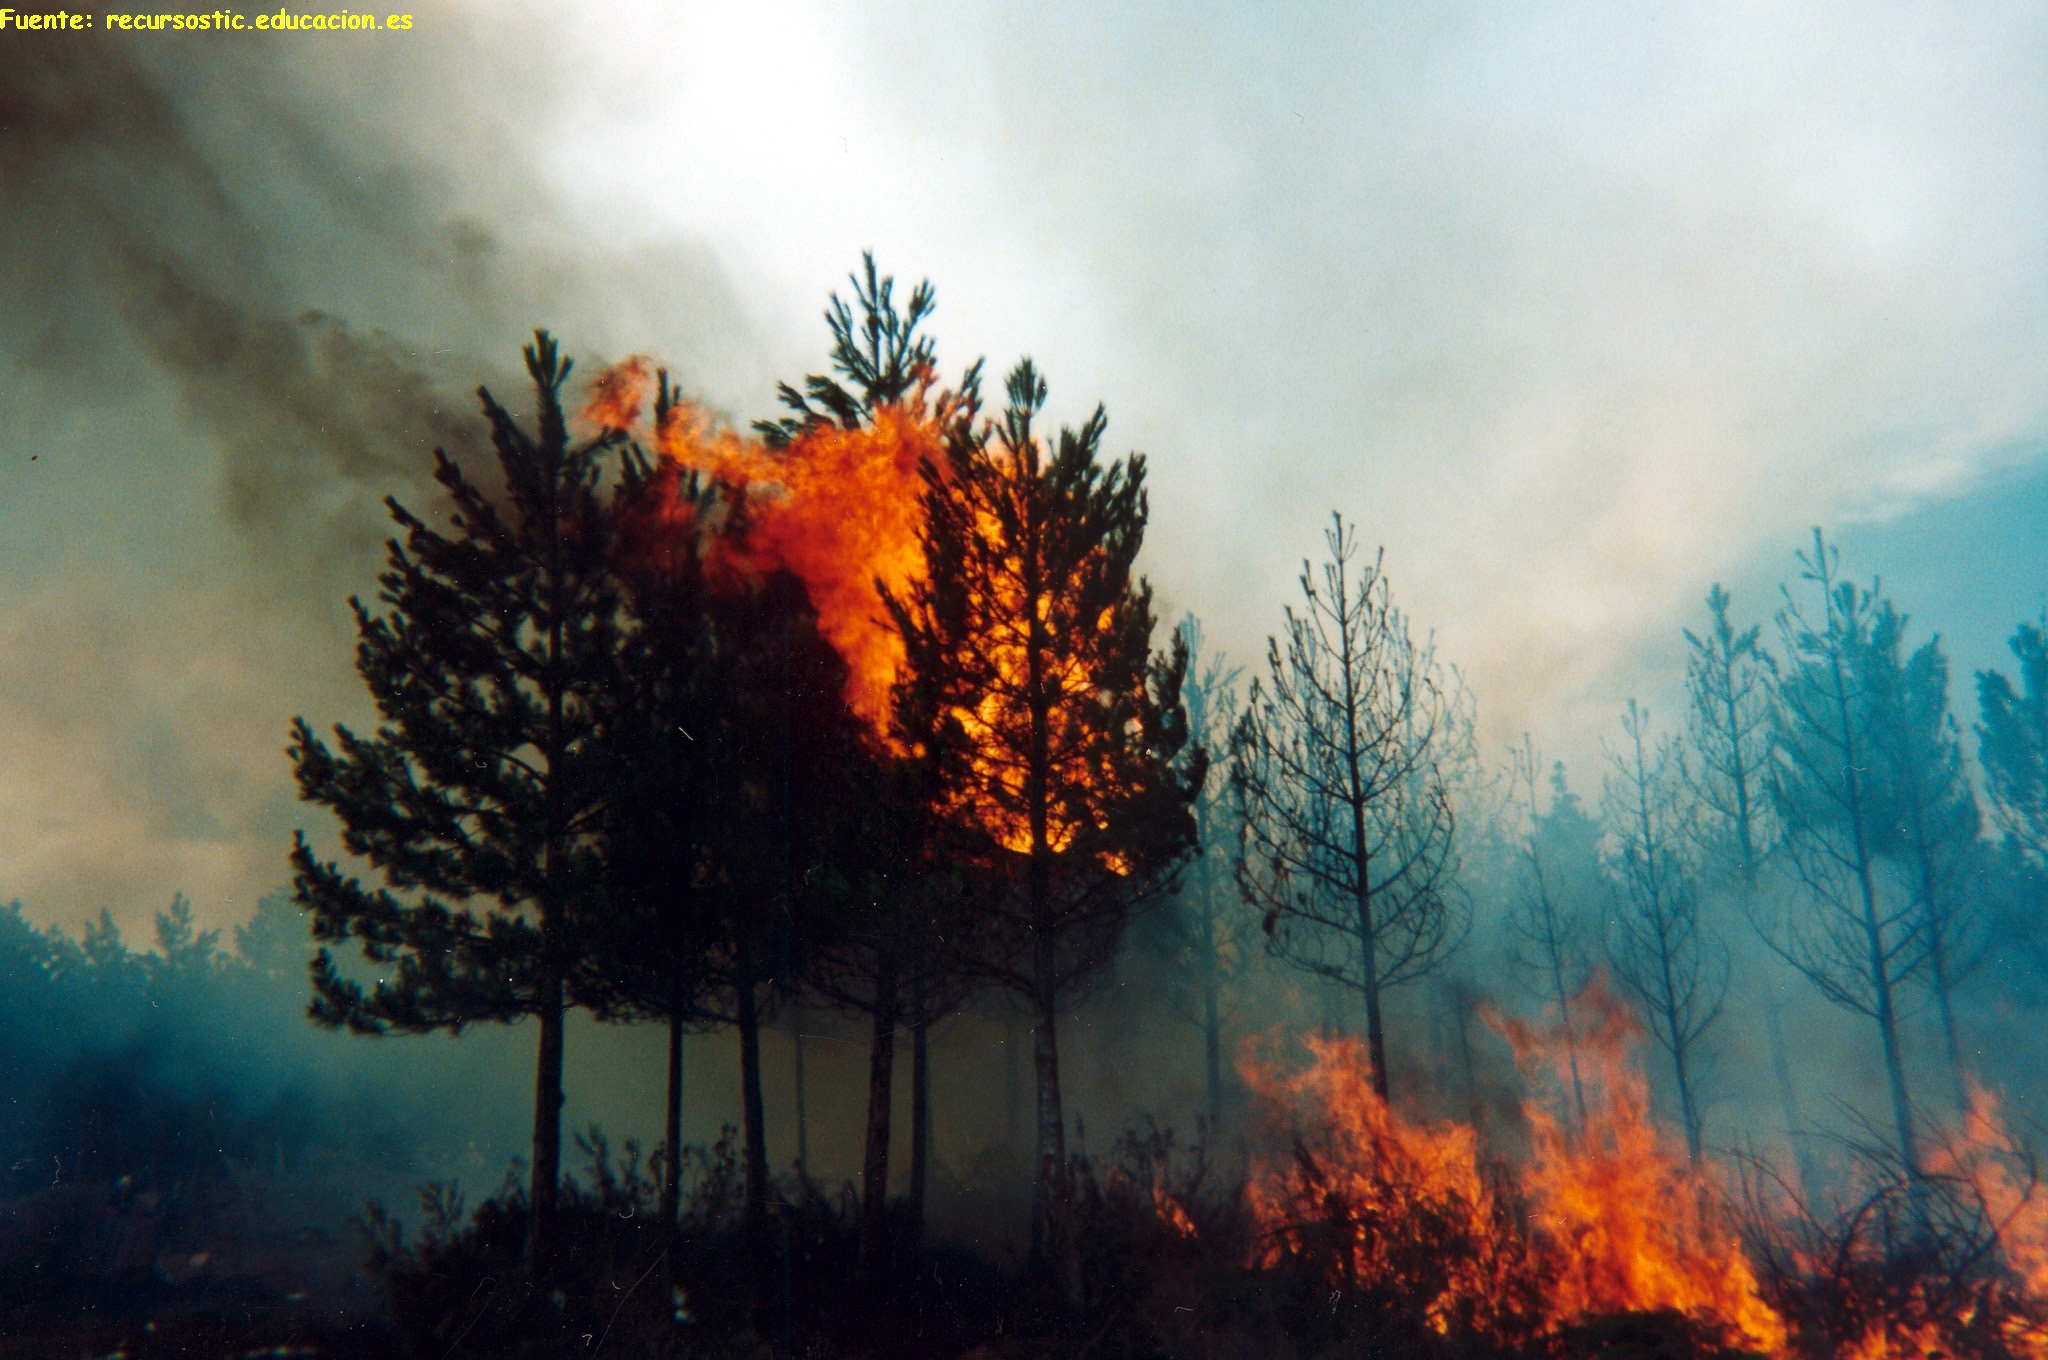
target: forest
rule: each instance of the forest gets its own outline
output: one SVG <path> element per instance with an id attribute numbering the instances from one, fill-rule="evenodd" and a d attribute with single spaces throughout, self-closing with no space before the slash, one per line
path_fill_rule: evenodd
<path id="1" fill-rule="evenodd" d="M 1167 618 L 1140 566 L 1149 511 L 1146 459 L 1110 455 L 1105 411 L 1061 425 L 1037 365 L 941 367 L 928 283 L 904 292 L 867 257 L 829 304 L 822 370 L 779 387 L 780 416 L 736 430 L 639 357 L 582 374 L 545 331 L 522 351 L 531 393 L 478 396 L 492 458 L 434 457 L 439 503 L 388 502 L 393 531 L 375 593 L 351 601 L 369 729 L 303 716 L 284 737 L 303 815 L 278 891 L 224 936 L 178 898 L 133 942 L 104 914 L 78 937 L 0 912 L 0 1355 L 1087 1357 L 2048 1357 L 2048 1200 L 2034 1152 L 2048 940 L 2048 619 L 2015 623 L 2009 667 L 1954 677 L 1941 639 L 1818 530 L 1787 549 L 1780 595 L 1746 600 L 1702 580 L 1677 703 L 1619 705 L 1595 769 L 1481 744 L 1477 695 L 1398 600 L 1369 521 L 1334 512 L 1258 657 L 1224 656 L 1194 616 Z M 565 1129 L 567 1107 L 626 1112 Z"/>

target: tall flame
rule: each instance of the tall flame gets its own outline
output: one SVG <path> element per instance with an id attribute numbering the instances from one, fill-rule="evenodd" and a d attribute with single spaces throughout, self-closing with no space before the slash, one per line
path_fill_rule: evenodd
<path id="1" fill-rule="evenodd" d="M 922 573 L 922 462 L 938 464 L 942 450 L 939 426 L 920 391 L 902 403 L 881 408 L 866 428 L 819 425 L 799 434 L 786 448 L 774 449 L 717 424 L 703 409 L 684 402 L 669 408 L 652 435 L 652 445 L 666 468 L 694 470 L 727 486 L 745 506 L 747 529 L 744 542 L 719 544 L 728 569 L 759 571 L 787 568 L 806 584 L 821 632 L 848 665 L 847 701 L 878 735 L 887 732 L 889 692 L 904 659 L 902 644 L 888 624 L 877 586 L 900 593 Z M 650 386 L 647 360 L 633 359 L 598 376 L 582 417 L 602 429 L 634 429 Z"/>
<path id="2" fill-rule="evenodd" d="M 1253 1056 L 1240 1068 L 1257 1102 L 1298 1120 L 1305 1113 L 1328 1129 L 1319 1164 L 1307 1171 L 1308 1159 L 1255 1165 L 1248 1193 L 1252 1213 L 1269 1234 L 1268 1263 L 1319 1204 L 1345 1203 L 1360 1224 L 1419 1216 L 1452 1223 L 1464 1246 L 1426 1314 L 1441 1331 L 1451 1317 L 1468 1317 L 1483 1331 L 1499 1331 L 1509 1300 L 1532 1297 L 1547 1327 L 1558 1328 L 1601 1313 L 1671 1311 L 1721 1330 L 1748 1348 L 1773 1356 L 1787 1354 L 1788 1328 L 1764 1298 L 1731 1224 L 1724 1191 L 1711 1175 L 1691 1168 L 1650 1119 L 1646 1082 L 1627 1052 L 1636 1032 L 1620 1005 L 1596 987 L 1576 1003 L 1594 1022 L 1572 1034 L 1583 1074 L 1590 1068 L 1594 1099 L 1584 1127 L 1573 1132 L 1539 1100 L 1524 1102 L 1534 1150 L 1512 1184 L 1532 1228 L 1524 1244 L 1482 1172 L 1475 1130 L 1459 1124 L 1429 1126 L 1408 1122 L 1373 1091 L 1366 1049 L 1354 1038 L 1309 1037 L 1307 1069 L 1287 1076 Z M 1531 1073 L 1555 1072 L 1566 1054 L 1563 1031 L 1495 1021 Z M 1365 1278 L 1383 1278 L 1400 1263 L 1361 1225 L 1350 1269 Z"/>
<path id="3" fill-rule="evenodd" d="M 1785 1322 L 1761 1297 L 1755 1272 L 1733 1228 L 1725 1190 L 1711 1171 L 1691 1166 L 1651 1119 L 1647 1079 L 1630 1052 L 1642 1035 L 1623 1005 L 1598 982 L 1576 998 L 1571 1049 L 1567 1053 L 1561 1029 L 1542 1030 L 1503 1018 L 1495 1022 L 1526 1070 L 1563 1082 L 1575 1053 L 1581 1081 L 1593 1088 L 1584 1127 L 1572 1133 L 1549 1105 L 1531 1099 L 1523 1104 L 1535 1147 L 1520 1181 L 1538 1234 L 1558 1267 L 1550 1293 L 1555 1318 L 1665 1309 L 1730 1327 L 1753 1349 L 1780 1355 L 1788 1343 Z"/>

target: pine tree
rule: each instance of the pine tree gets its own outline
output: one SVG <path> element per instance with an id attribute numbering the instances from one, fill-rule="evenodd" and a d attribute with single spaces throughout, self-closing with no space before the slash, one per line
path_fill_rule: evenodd
<path id="1" fill-rule="evenodd" d="M 1238 839 L 1226 770 L 1211 770 L 1193 806 L 1198 849 L 1165 921 L 1177 937 L 1181 955 L 1190 966 L 1195 986 L 1189 997 L 1177 981 L 1170 991 L 1202 1034 L 1206 1116 L 1212 1132 L 1221 1122 L 1224 1099 L 1224 1030 L 1229 991 L 1241 984 L 1250 959 L 1234 876 Z M 1192 743 L 1197 750 L 1225 750 L 1239 714 L 1238 681 L 1242 670 L 1227 665 L 1221 654 L 1205 651 L 1200 621 L 1190 614 L 1181 625 L 1194 673 L 1183 688 Z"/>
<path id="2" fill-rule="evenodd" d="M 2038 865 L 2048 864 L 2048 619 L 2039 625 L 2020 624 L 2009 644 L 2018 663 L 2019 686 L 2001 672 L 1987 670 L 1976 674 L 1982 721 L 1977 730 L 1980 758 L 1996 824 Z"/>
<path id="3" fill-rule="evenodd" d="M 839 809 L 832 870 L 844 911 L 844 928 L 816 955 L 806 980 L 828 1003 L 869 1021 L 869 1090 L 862 1175 L 862 1259 L 871 1268 L 878 1262 L 886 1222 L 896 1050 L 899 1033 L 909 1031 L 912 1050 L 912 1140 L 910 1173 L 913 1226 L 921 1220 L 929 1136 L 929 1027 L 963 1001 L 968 987 L 944 936 L 955 934 L 961 899 L 956 876 L 941 849 L 941 822 L 932 816 L 932 714 L 898 706 L 889 741 L 868 741 L 845 753 L 853 765 L 845 774 L 860 792 Z M 871 430 L 890 408 L 935 431 L 974 410 L 980 369 L 970 369 L 958 392 L 934 391 L 935 343 L 921 328 L 937 305 L 930 282 L 920 282 L 899 309 L 892 277 L 880 273 L 870 252 L 850 280 L 852 301 L 834 293 L 827 310 L 831 372 L 807 376 L 802 391 L 783 383 L 779 394 L 790 415 L 755 427 L 774 445 L 788 448 L 826 424 L 845 430 Z"/>
<path id="4" fill-rule="evenodd" d="M 1898 1022 L 1900 988 L 1919 974 L 1928 959 L 1918 906 L 1910 894 L 1886 891 L 1877 857 L 1886 832 L 1873 767 L 1878 759 L 1876 725 L 1880 719 L 1869 658 L 1881 603 L 1877 593 L 1840 578 L 1838 557 L 1816 528 L 1812 552 L 1799 554 L 1803 578 L 1817 588 L 1819 611 L 1799 605 L 1788 589 L 1779 618 L 1785 668 L 1773 736 L 1772 796 L 1788 859 L 1807 890 L 1805 909 L 1756 907 L 1755 923 L 1764 942 L 1809 980 L 1831 1003 L 1871 1019 L 1878 1031 L 1901 1164 L 1916 1185 L 1921 1179 L 1919 1151 Z"/>
<path id="5" fill-rule="evenodd" d="M 1980 813 L 1964 759 L 1959 732 L 1949 710 L 1949 666 L 1937 636 L 1907 654 L 1903 651 L 1906 618 L 1885 601 L 1878 609 L 1865 662 L 1872 712 L 1874 802 L 1877 807 L 1875 849 L 1899 868 L 1917 905 L 1927 984 L 1934 996 L 1958 1111 L 1968 1109 L 1968 1080 L 1954 1008 L 1954 993 L 1980 958 L 1984 918 L 1981 880 L 1987 866 L 1980 840 Z"/>
<path id="6" fill-rule="evenodd" d="M 1318 573 L 1302 565 L 1303 611 L 1286 610 L 1285 639 L 1269 639 L 1267 673 L 1255 679 L 1233 738 L 1231 781 L 1247 844 L 1238 877 L 1247 896 L 1261 907 L 1274 952 L 1304 970 L 1335 980 L 1363 997 L 1374 1088 L 1384 1098 L 1389 1089 L 1381 998 L 1387 989 L 1427 974 L 1461 941 L 1467 921 L 1454 879 L 1454 814 L 1444 770 L 1457 708 L 1428 647 L 1414 644 L 1404 617 L 1394 608 L 1380 561 L 1354 569 L 1358 548 L 1356 533 L 1336 515 L 1325 538 L 1331 555 Z"/>
<path id="7" fill-rule="evenodd" d="M 438 449 L 435 474 L 453 504 L 447 534 L 389 500 L 398 527 L 380 583 L 381 614 L 353 600 L 359 638 L 356 666 L 382 718 L 369 736 L 336 727 L 332 748 L 298 718 L 290 746 L 301 797 L 336 814 L 346 852 L 366 862 L 382 882 L 373 888 L 340 863 L 321 858 L 301 831 L 292 850 L 295 892 L 323 946 L 312 965 L 314 1019 L 367 1034 L 414 1033 L 536 1018 L 538 1027 L 528 1272 L 545 1280 L 555 1251 L 565 1015 L 571 981 L 603 904 L 602 816 L 612 780 L 599 730 L 600 697 L 616 675 L 618 598 L 612 575 L 613 524 L 598 490 L 602 462 L 616 435 L 572 444 L 560 398 L 571 367 L 545 332 L 523 351 L 537 397 L 537 428 L 530 434 L 484 390 L 479 392 L 505 488 L 495 499 Z M 338 966 L 330 949 L 353 940 L 377 976 L 367 983 Z"/>
<path id="8" fill-rule="evenodd" d="M 1597 866 L 1599 828 L 1569 787 L 1563 762 L 1554 763 L 1549 778 L 1551 798 L 1548 812 L 1539 809 L 1535 772 L 1538 760 L 1527 733 L 1520 749 L 1513 752 L 1511 780 L 1528 811 L 1529 830 L 1520 847 L 1517 880 L 1509 908 L 1510 961 L 1543 1005 L 1556 1007 L 1565 1044 L 1574 1111 L 1581 1126 L 1588 1115 L 1571 1006 L 1591 978 L 1597 944 L 1592 914 L 1598 904 Z"/>
<path id="9" fill-rule="evenodd" d="M 1027 359 L 1012 371 L 1000 420 L 952 422 L 943 465 L 927 469 L 922 581 L 888 604 L 908 657 L 896 700 L 896 728 L 925 744 L 936 808 L 975 837 L 979 911 L 970 929 L 973 963 L 983 975 L 1020 998 L 1033 1016 L 1038 1102 L 1031 1254 L 1039 1264 L 1070 1264 L 1064 1240 L 1065 1134 L 1057 1039 L 1057 1016 L 1110 959 L 1134 909 L 1158 897 L 1193 846 L 1192 802 L 1205 774 L 1203 759 L 1180 760 L 1188 732 L 1180 693 L 1188 658 L 1183 641 L 1155 656 L 1151 590 L 1133 571 L 1147 513 L 1142 455 L 1103 466 L 1099 450 L 1107 421 L 1100 407 L 1080 428 L 1040 433 L 1046 383 Z"/>
<path id="10" fill-rule="evenodd" d="M 1702 1155 L 1703 1117 L 1697 1091 L 1700 1041 L 1718 1018 L 1727 990 L 1729 962 L 1726 950 L 1703 928 L 1690 842 L 1695 838 L 1682 759 L 1674 742 L 1649 738 L 1649 715 L 1631 699 L 1623 720 L 1624 748 L 1611 755 L 1612 769 L 1603 789 L 1604 817 L 1617 850 L 1612 862 L 1620 886 L 1607 951 L 1615 979 L 1640 1007 L 1652 1036 L 1670 1058 L 1691 1160 L 1697 1165 Z"/>
<path id="11" fill-rule="evenodd" d="M 1769 792 L 1771 725 L 1775 700 L 1776 664 L 1761 644 L 1761 625 L 1737 631 L 1727 616 L 1732 597 L 1717 584 L 1706 597 L 1711 623 L 1703 635 L 1684 630 L 1687 647 L 1688 728 L 1695 759 L 1690 767 L 1692 788 L 1703 809 L 1700 828 L 1708 839 L 1713 857 L 1733 870 L 1745 898 L 1755 895 L 1761 865 L 1775 843 Z"/>
<path id="12" fill-rule="evenodd" d="M 720 936 L 715 884 L 722 854 L 721 799 L 733 782 L 728 763 L 747 744 L 737 737 L 729 648 L 722 647 L 704 561 L 719 508 L 715 489 L 673 466 L 656 467 L 636 451 L 628 455 L 618 502 L 622 543 L 617 562 L 625 609 L 618 678 L 600 700 L 599 715 L 614 783 L 605 812 L 607 915 L 588 967 L 575 978 L 576 998 L 604 1018 L 660 1020 L 667 1030 L 660 1218 L 664 1231 L 675 1232 L 680 1208 L 685 1036 L 690 1029 L 717 1022 L 713 950 Z M 665 416 L 675 396 L 664 372 L 658 377 L 657 420 Z"/>

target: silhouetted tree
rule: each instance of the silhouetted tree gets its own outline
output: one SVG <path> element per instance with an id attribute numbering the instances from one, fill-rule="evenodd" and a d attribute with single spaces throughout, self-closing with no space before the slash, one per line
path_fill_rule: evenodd
<path id="1" fill-rule="evenodd" d="M 1703 1119 L 1697 1092 L 1699 1042 L 1718 1018 L 1726 995 L 1729 967 L 1726 949 L 1703 929 L 1691 845 L 1696 835 L 1681 754 L 1672 739 L 1649 740 L 1649 715 L 1631 699 L 1623 720 L 1624 749 L 1611 755 L 1612 769 L 1603 788 L 1604 817 L 1617 849 L 1612 862 L 1620 887 L 1606 949 L 1615 979 L 1640 1006 L 1651 1034 L 1670 1058 L 1691 1160 L 1697 1165 L 1702 1155 Z"/>
<path id="2" fill-rule="evenodd" d="M 336 727 L 333 749 L 296 719 L 290 748 L 301 797 L 337 815 L 346 852 L 367 861 L 384 885 L 372 888 L 339 863 L 319 857 L 301 831 L 292 852 L 295 891 L 324 947 L 354 941 L 381 975 L 368 985 L 343 972 L 323 946 L 312 965 L 315 1019 L 368 1034 L 412 1033 L 531 1018 L 539 1021 L 528 1267 L 545 1278 L 554 1256 L 566 991 L 602 902 L 601 818 L 612 781 L 599 735 L 598 702 L 616 674 L 618 638 L 612 521 L 598 491 L 603 455 L 618 440 L 615 431 L 572 444 L 560 397 L 571 366 L 544 332 L 523 353 L 537 396 L 537 427 L 531 434 L 480 388 L 505 491 L 496 500 L 437 449 L 435 474 L 452 501 L 451 534 L 433 528 L 393 500 L 386 502 L 404 537 L 392 539 L 380 591 L 383 615 L 353 600 L 359 635 L 357 667 L 383 719 L 373 735 Z"/>
<path id="3" fill-rule="evenodd" d="M 1799 553 L 1803 579 L 1816 588 L 1818 610 L 1797 602 L 1788 587 L 1778 618 L 1785 660 L 1773 737 L 1772 795 L 1788 858 L 1807 890 L 1805 904 L 1775 907 L 1756 903 L 1753 917 L 1764 942 L 1809 980 L 1832 1003 L 1873 1020 L 1878 1031 L 1901 1161 L 1909 1176 L 1920 1176 L 1920 1160 L 1898 1026 L 1898 989 L 1923 969 L 1928 955 L 1917 903 L 1910 893 L 1885 892 L 1877 856 L 1886 832 L 1873 783 L 1880 712 L 1872 685 L 1872 632 L 1880 616 L 1879 596 L 1839 577 L 1838 557 L 1816 528 L 1811 553 Z"/>
<path id="4" fill-rule="evenodd" d="M 1031 1239 L 1033 1261 L 1068 1265 L 1071 1255 L 1053 1233 L 1062 1226 L 1066 1162 L 1057 1037 L 1057 1015 L 1111 957 L 1133 910 L 1158 896 L 1193 847 L 1192 803 L 1205 775 L 1204 761 L 1180 759 L 1188 735 L 1181 694 L 1188 652 L 1179 638 L 1165 657 L 1153 654 L 1151 588 L 1132 570 L 1147 519 L 1142 455 L 1104 467 L 1098 458 L 1106 420 L 1100 407 L 1081 427 L 1045 437 L 1037 428 L 1047 386 L 1028 359 L 1012 370 L 1001 420 L 952 422 L 943 464 L 926 469 L 923 579 L 888 606 L 908 656 L 895 707 L 899 731 L 929 734 L 936 803 L 979 838 L 980 878 L 971 935 L 973 962 L 982 975 L 1021 998 L 1035 1019 L 1038 1152 Z"/>
<path id="5" fill-rule="evenodd" d="M 1387 989 L 1426 974 L 1462 939 L 1465 921 L 1455 886 L 1454 814 L 1441 764 L 1452 704 L 1429 647 L 1414 644 L 1405 618 L 1394 608 L 1380 559 L 1355 571 L 1357 535 L 1335 514 L 1326 538 L 1330 556 L 1318 572 L 1302 564 L 1303 612 L 1286 609 L 1285 640 L 1269 638 L 1267 673 L 1255 679 L 1233 738 L 1231 779 L 1246 841 L 1238 879 L 1247 898 L 1261 907 L 1274 951 L 1293 965 L 1340 982 L 1363 997 L 1374 1088 L 1383 1097 L 1389 1092 L 1381 998 Z"/>
<path id="6" fill-rule="evenodd" d="M 806 981 L 832 1004 L 870 1021 L 869 1093 L 863 1161 L 861 1250 L 864 1263 L 874 1265 L 884 1237 L 897 1039 L 907 1029 L 912 1040 L 912 1219 L 921 1220 L 929 1132 L 928 1027 L 964 999 L 965 981 L 944 938 L 960 903 L 959 876 L 943 850 L 942 820 L 933 816 L 933 754 L 938 742 L 928 709 L 898 705 L 889 742 L 871 741 L 848 753 L 859 765 L 859 794 L 839 810 L 833 868 L 845 905 L 845 927 L 814 960 Z M 823 424 L 851 431 L 870 430 L 890 408 L 934 432 L 960 420 L 978 395 L 978 366 L 969 372 L 960 392 L 932 392 L 936 349 L 920 327 L 936 306 L 930 283 L 919 283 L 901 310 L 895 302 L 894 278 L 880 274 L 870 252 L 851 279 L 852 302 L 834 293 L 825 317 L 831 334 L 830 373 L 807 376 L 802 393 L 784 383 L 779 394 L 790 415 L 756 426 L 772 445 L 789 448 Z"/>
<path id="7" fill-rule="evenodd" d="M 1993 814 L 1999 828 L 2022 847 L 2037 865 L 2048 865 L 2048 620 L 2040 625 L 2020 624 L 2009 645 L 2018 663 L 2018 685 L 2000 671 L 1976 673 L 1982 720 L 1977 730 L 1980 759 Z"/>
<path id="8" fill-rule="evenodd" d="M 748 744 L 738 731 L 730 646 L 723 645 L 704 563 L 720 507 L 715 489 L 674 464 L 656 464 L 635 449 L 627 458 L 617 503 L 622 540 L 616 558 L 625 607 L 618 677 L 597 703 L 614 785 L 604 813 L 608 910 L 600 940 L 573 981 L 575 997 L 605 1019 L 657 1019 L 667 1028 L 661 1224 L 673 1234 L 680 1210 L 685 1037 L 690 1029 L 718 1022 L 714 952 L 721 938 L 718 887 L 729 827 L 727 802 L 736 779 L 730 763 Z M 676 397 L 665 372 L 658 375 L 656 421 L 664 419 Z"/>

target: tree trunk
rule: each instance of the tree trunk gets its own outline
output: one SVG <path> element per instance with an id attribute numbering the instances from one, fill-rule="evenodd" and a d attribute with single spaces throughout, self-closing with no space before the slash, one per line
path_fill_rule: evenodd
<path id="1" fill-rule="evenodd" d="M 1002 1054 L 1005 1133 L 1013 1152 L 1019 1140 L 1019 1127 L 1021 1108 L 1019 1068 L 1021 1044 L 1017 1038 L 1015 1018 L 1006 1011 L 1003 1019 L 1004 1031 L 1002 1045 Z"/>
<path id="2" fill-rule="evenodd" d="M 1673 1045 L 1672 1057 L 1691 1166 L 1698 1168 L 1703 1155 L 1703 1123 L 1701 1114 L 1697 1106 L 1689 1075 L 1687 1060 L 1689 1045 L 1680 1042 Z M 1674 1036 L 1681 1032 L 1676 1027 L 1676 1014 L 1668 1012 Z"/>
<path id="3" fill-rule="evenodd" d="M 539 1009 L 540 1028 L 537 1063 L 531 1187 L 531 1218 L 528 1251 L 529 1275 L 536 1285 L 544 1286 L 552 1279 L 557 1243 L 557 1219 L 560 1149 L 560 1123 L 563 1104 L 564 1013 L 563 980 L 559 970 L 551 967 L 543 981 Z"/>
<path id="4" fill-rule="evenodd" d="M 911 1242 L 921 1239 L 924 1222 L 926 1187 L 929 1162 L 931 1121 L 930 1116 L 928 1046 L 929 1021 L 920 987 L 913 1004 L 912 1033 L 911 1141 L 910 1149 L 909 1230 Z"/>
<path id="5" fill-rule="evenodd" d="M 1205 1047 L 1205 1063 L 1209 1133 L 1213 1137 L 1220 1126 L 1222 1109 L 1221 1041 L 1218 990 L 1212 968 L 1205 990 L 1203 1024 Z"/>
<path id="6" fill-rule="evenodd" d="M 684 1023 L 680 977 L 672 980 L 669 992 L 667 1075 L 665 1110 L 664 1176 L 660 1204 L 660 1219 L 667 1248 L 670 1252 L 671 1284 L 675 1265 L 674 1244 L 679 1219 L 682 1166 L 682 1114 L 684 1071 Z"/>
<path id="7" fill-rule="evenodd" d="M 800 1179 L 808 1182 L 808 1149 L 804 1043 L 800 1012 L 793 1004 L 790 1009 L 790 1019 L 793 1044 L 793 1068 L 797 1141 L 796 1167 Z"/>
<path id="8" fill-rule="evenodd" d="M 1951 1069 L 1958 1111 L 1968 1111 L 1969 1093 L 1967 1071 L 1960 1044 L 1958 1028 L 1953 1008 L 1946 952 L 1937 933 L 1933 934 L 1930 952 L 1931 979 Z"/>
<path id="9" fill-rule="evenodd" d="M 1055 1263 L 1064 1255 L 1065 1163 L 1064 1128 L 1059 1079 L 1055 1004 L 1049 988 L 1042 988 L 1037 999 L 1037 1013 L 1033 1036 L 1037 1095 L 1036 1158 L 1030 1248 L 1031 1261 L 1038 1266 Z"/>
<path id="10" fill-rule="evenodd" d="M 885 1241 L 893 1070 L 896 1041 L 896 986 L 893 970 L 885 967 L 878 977 L 872 1021 L 869 1092 L 862 1180 L 862 1216 L 859 1252 L 863 1268 L 872 1271 L 879 1264 Z"/>
<path id="11" fill-rule="evenodd" d="M 745 1218 L 757 1230 L 765 1220 L 768 1197 L 768 1171 L 762 1091 L 758 1000 L 751 939 L 741 930 L 736 957 L 735 1013 L 740 1034 L 745 1176 Z"/>
<path id="12" fill-rule="evenodd" d="M 1364 868 L 1361 863 L 1361 881 L 1357 891 L 1358 930 L 1361 957 L 1362 994 L 1366 1013 L 1367 1036 L 1373 1090 L 1384 1102 L 1390 1098 L 1390 1090 L 1378 984 L 1376 950 L 1369 892 L 1363 881 Z"/>

